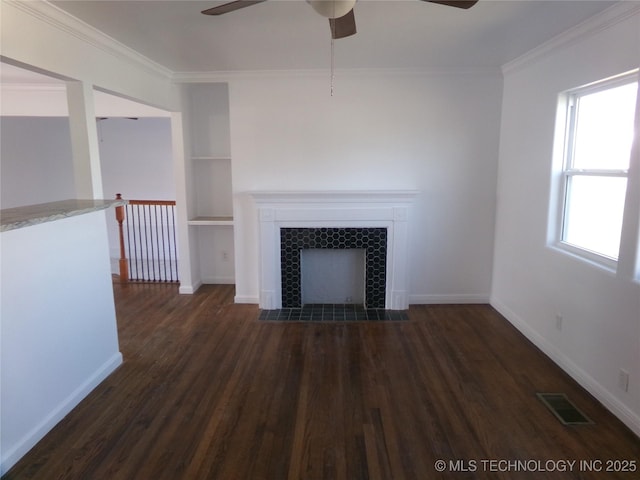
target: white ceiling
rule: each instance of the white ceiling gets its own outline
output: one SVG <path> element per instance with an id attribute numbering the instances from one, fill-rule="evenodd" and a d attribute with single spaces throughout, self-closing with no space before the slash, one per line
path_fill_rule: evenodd
<path id="1" fill-rule="evenodd" d="M 325 69 L 330 65 L 331 42 L 328 21 L 317 14 L 302 0 L 272 0 L 217 17 L 201 15 L 200 11 L 224 2 L 214 0 L 188 1 L 143 1 L 61 0 L 52 3 L 154 61 L 175 72 L 199 72 L 294 69 Z M 357 35 L 335 41 L 335 68 L 494 69 L 510 61 L 617 2 L 588 0 L 519 0 L 511 1 L 482 0 L 468 11 L 415 0 L 359 0 L 355 8 Z"/>

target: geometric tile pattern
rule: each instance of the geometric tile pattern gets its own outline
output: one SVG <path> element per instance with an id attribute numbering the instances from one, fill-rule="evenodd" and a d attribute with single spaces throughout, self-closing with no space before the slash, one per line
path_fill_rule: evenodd
<path id="1" fill-rule="evenodd" d="M 365 250 L 365 307 L 369 309 L 385 309 L 386 283 L 387 236 L 387 228 L 342 228 L 321 227 L 317 228 L 280 228 L 281 247 L 282 308 L 302 308 L 300 258 L 302 249 L 351 249 L 356 248 Z"/>
<path id="2" fill-rule="evenodd" d="M 347 322 L 370 321 L 404 321 L 408 320 L 408 311 L 376 309 L 367 309 L 363 305 L 343 304 L 307 304 L 300 308 L 285 308 L 273 310 L 261 310 L 258 319 L 265 321 L 292 322 Z"/>

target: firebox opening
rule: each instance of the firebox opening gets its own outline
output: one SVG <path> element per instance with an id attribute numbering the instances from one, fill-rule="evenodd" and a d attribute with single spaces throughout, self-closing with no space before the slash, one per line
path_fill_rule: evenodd
<path id="1" fill-rule="evenodd" d="M 301 254 L 301 279 L 302 305 L 317 304 L 350 304 L 365 305 L 365 249 L 302 249 Z"/>

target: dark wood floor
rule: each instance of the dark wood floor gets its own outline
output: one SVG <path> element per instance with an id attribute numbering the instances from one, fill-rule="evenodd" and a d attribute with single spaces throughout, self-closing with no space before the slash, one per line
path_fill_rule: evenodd
<path id="1" fill-rule="evenodd" d="M 233 304 L 233 286 L 205 286 L 193 296 L 179 296 L 175 285 L 114 285 L 124 364 L 75 409 L 6 475 L 6 479 L 233 479 L 461 479 L 465 478 L 516 479 L 638 479 L 639 473 L 588 473 L 582 461 L 605 470 L 607 460 L 640 460 L 640 440 L 531 345 L 489 306 L 414 306 L 409 310 L 410 321 L 330 324 L 259 322 L 257 306 Z M 535 392 L 565 392 L 597 424 L 590 426 L 563 427 L 542 405 Z M 445 460 L 444 472 L 439 474 L 437 460 Z M 569 472 L 548 471 L 565 466 Z M 577 461 L 572 467 L 558 461 Z"/>

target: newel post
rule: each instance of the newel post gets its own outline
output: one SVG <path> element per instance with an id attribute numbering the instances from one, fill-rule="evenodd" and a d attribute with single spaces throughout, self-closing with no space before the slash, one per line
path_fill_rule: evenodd
<path id="1" fill-rule="evenodd" d="M 120 282 L 125 283 L 129 281 L 128 262 L 126 256 L 125 246 L 124 241 L 123 226 L 123 222 L 125 218 L 125 207 L 122 205 L 115 207 L 116 219 L 118 223 L 119 235 L 120 249 L 119 270 Z M 116 200 L 122 200 L 122 197 L 120 193 L 116 194 Z"/>

